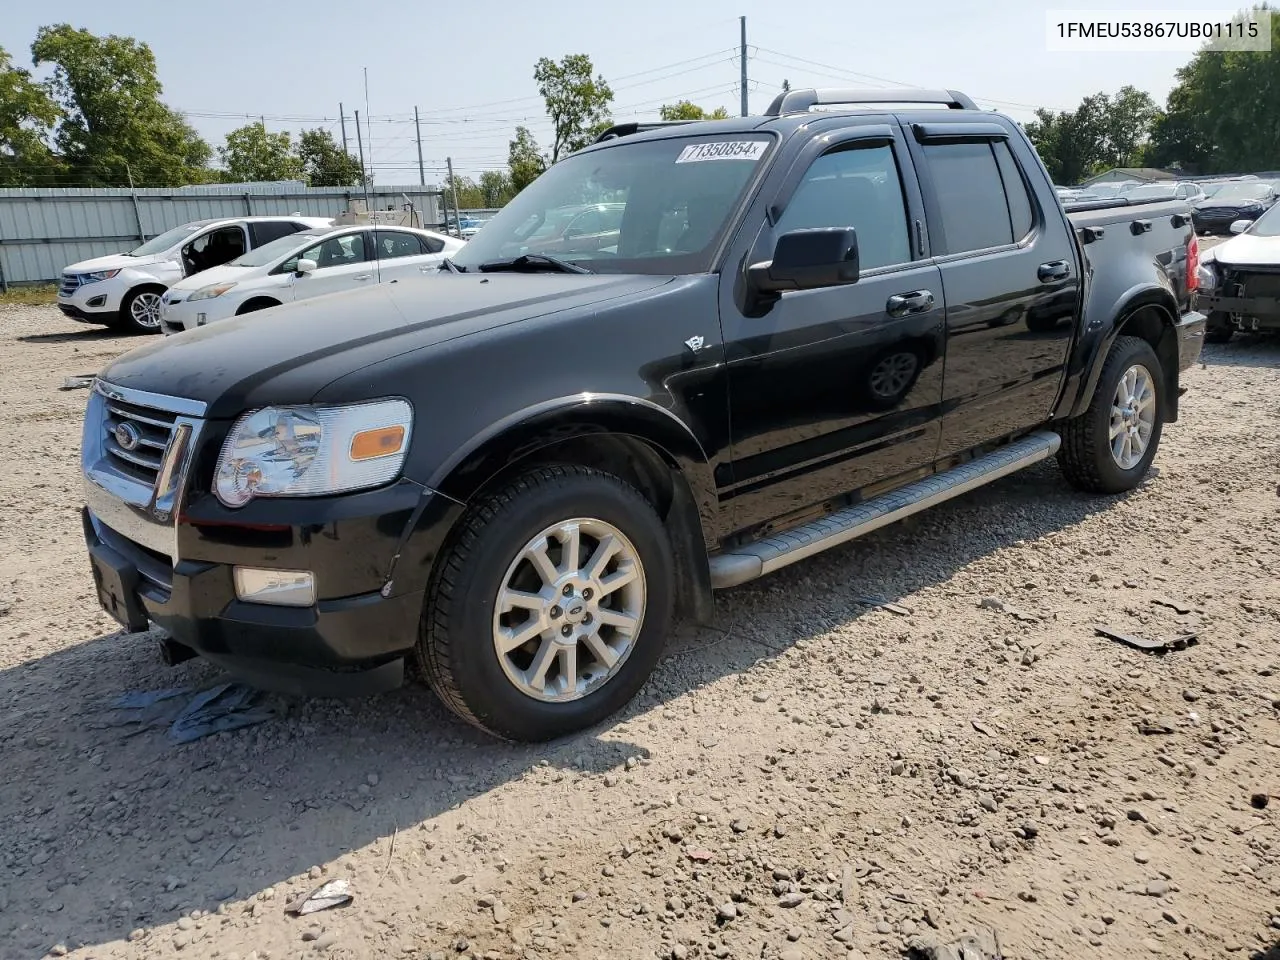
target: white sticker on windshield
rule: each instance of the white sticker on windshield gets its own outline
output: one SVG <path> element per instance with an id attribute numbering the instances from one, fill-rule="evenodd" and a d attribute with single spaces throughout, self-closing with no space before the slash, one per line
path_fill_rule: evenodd
<path id="1" fill-rule="evenodd" d="M 675 163 L 684 163 L 714 160 L 758 160 L 767 149 L 767 141 L 761 140 L 752 141 L 728 141 L 703 143 L 685 147 L 677 158 Z"/>

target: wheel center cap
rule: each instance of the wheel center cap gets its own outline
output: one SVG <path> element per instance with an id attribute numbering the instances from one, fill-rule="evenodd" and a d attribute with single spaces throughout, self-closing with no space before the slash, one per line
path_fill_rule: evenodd
<path id="1" fill-rule="evenodd" d="M 581 623 L 587 611 L 586 603 L 580 599 L 576 598 L 572 598 L 567 603 L 565 609 L 565 619 L 571 624 L 577 625 Z"/>

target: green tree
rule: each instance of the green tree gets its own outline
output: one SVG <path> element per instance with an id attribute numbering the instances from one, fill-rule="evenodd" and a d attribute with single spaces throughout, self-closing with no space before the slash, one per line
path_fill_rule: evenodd
<path id="1" fill-rule="evenodd" d="M 458 206 L 464 209 L 475 209 L 485 206 L 482 191 L 475 181 L 464 175 L 454 173 L 452 181 L 447 175 L 444 179 L 442 187 L 448 204 L 452 207 L 454 203 L 455 189 Z"/>
<path id="2" fill-rule="evenodd" d="M 487 208 L 496 208 L 504 206 L 513 194 L 511 180 L 508 174 L 500 170 L 489 170 L 481 173 L 479 179 L 478 186 L 482 199 L 482 207 Z"/>
<path id="3" fill-rule="evenodd" d="M 29 71 L 15 66 L 9 53 L 0 47 L 0 186 L 53 185 L 52 177 L 59 171 L 59 163 L 48 144 L 59 115 L 58 109 L 44 88 L 33 80 Z"/>
<path id="4" fill-rule="evenodd" d="M 107 186 L 126 185 L 131 177 L 137 186 L 179 185 L 200 180 L 213 151 L 180 114 L 161 102 L 162 86 L 157 78 L 155 58 L 150 46 L 132 38 L 113 35 L 100 37 L 87 30 L 63 24 L 41 27 L 32 46 L 33 63 L 53 67 L 47 87 L 63 115 L 54 141 L 76 182 Z"/>
<path id="5" fill-rule="evenodd" d="M 359 160 L 341 149 L 330 131 L 320 128 L 303 131 L 300 135 L 297 150 L 297 156 L 302 165 L 304 178 L 310 186 L 356 186 L 361 184 L 362 172 Z"/>
<path id="6" fill-rule="evenodd" d="M 585 147 L 610 124 L 610 107 L 614 93 L 601 75 L 593 75 L 592 61 L 587 54 L 571 54 L 557 62 L 545 57 L 538 60 L 534 70 L 534 78 L 546 105 L 546 111 L 552 122 L 554 131 L 549 163 L 554 164 L 562 157 Z"/>
<path id="7" fill-rule="evenodd" d="M 660 118 L 664 121 L 693 120 L 710 120 L 727 119 L 729 115 L 727 109 L 721 106 L 710 112 L 699 106 L 687 100 L 681 100 L 674 104 L 663 105 L 660 109 Z"/>
<path id="8" fill-rule="evenodd" d="M 1026 130 L 1056 184 L 1074 184 L 1103 169 L 1141 165 L 1159 111 L 1149 95 L 1131 86 L 1126 86 L 1113 96 L 1101 92 L 1085 98 L 1075 110 L 1054 112 L 1042 109 L 1036 111 L 1036 120 L 1026 125 Z"/>
<path id="9" fill-rule="evenodd" d="M 271 133 L 260 123 L 250 123 L 227 134 L 225 145 L 219 148 L 219 155 L 226 169 L 226 178 L 231 182 L 253 182 L 303 179 L 304 174 L 304 162 L 294 150 L 291 135 L 287 132 Z"/>
<path id="10" fill-rule="evenodd" d="M 525 126 L 517 126 L 515 139 L 509 141 L 509 156 L 508 160 L 509 178 L 513 195 L 519 193 L 545 171 L 547 162 L 531 132 Z"/>
<path id="11" fill-rule="evenodd" d="M 1201 173 L 1229 173 L 1274 168 L 1280 155 L 1280 117 L 1276 106 L 1280 92 L 1280 17 L 1271 12 L 1272 48 L 1268 51 L 1216 51 L 1210 46 L 1203 47 L 1176 75 L 1177 81 L 1168 98 L 1165 113 L 1154 126 L 1150 155 L 1151 162 Z"/>

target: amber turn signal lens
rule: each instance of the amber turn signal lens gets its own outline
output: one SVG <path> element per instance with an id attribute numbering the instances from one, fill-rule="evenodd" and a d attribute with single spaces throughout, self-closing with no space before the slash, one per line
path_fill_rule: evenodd
<path id="1" fill-rule="evenodd" d="M 350 456 L 353 461 L 369 460 L 397 453 L 401 450 L 406 432 L 403 426 L 396 425 L 359 432 L 353 437 L 350 449 Z"/>

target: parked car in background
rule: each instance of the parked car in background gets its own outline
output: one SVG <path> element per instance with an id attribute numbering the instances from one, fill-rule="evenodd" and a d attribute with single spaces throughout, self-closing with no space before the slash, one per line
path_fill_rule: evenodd
<path id="1" fill-rule="evenodd" d="M 1207 314 L 1206 343 L 1226 343 L 1236 331 L 1280 333 L 1280 208 L 1273 205 L 1254 220 L 1239 219 L 1228 227 L 1235 236 L 1206 252 L 1200 262 L 1197 309 Z"/>
<path id="2" fill-rule="evenodd" d="M 570 247 L 574 249 L 599 249 L 616 243 L 625 207 L 624 203 L 611 202 L 607 203 L 579 204 L 540 213 L 522 224 L 516 232 L 523 244 L 523 252 L 552 252 Z M 664 223 L 669 232 L 688 218 L 683 207 L 679 210 L 673 209 Z"/>
<path id="3" fill-rule="evenodd" d="M 57 301 L 63 314 L 83 322 L 104 324 L 137 333 L 157 333 L 160 329 L 161 297 L 171 284 L 218 266 L 280 238 L 309 229 L 330 227 L 332 218 L 290 217 L 250 217 L 193 221 L 160 234 L 127 253 L 106 256 L 71 264 L 62 271 Z"/>
<path id="4" fill-rule="evenodd" d="M 1138 185 L 1125 194 L 1125 198 L 1132 201 L 1177 200 L 1184 200 L 1193 204 L 1204 199 L 1204 192 L 1198 184 L 1192 181 L 1166 181 Z"/>
<path id="5" fill-rule="evenodd" d="M 402 227 L 361 226 L 312 230 L 284 237 L 229 262 L 174 284 L 162 297 L 162 327 L 164 334 L 174 334 L 210 323 L 296 301 L 379 283 L 395 282 L 437 270 L 442 260 L 465 247 L 465 241 L 424 230 Z"/>
<path id="6" fill-rule="evenodd" d="M 1243 220 L 1248 221 L 1256 220 L 1274 204 L 1280 192 L 1272 181 L 1258 180 L 1240 181 L 1223 183 L 1213 196 L 1194 204 L 1192 210 L 1193 223 L 1197 232 L 1207 235 L 1227 233 L 1233 223 Z"/>

